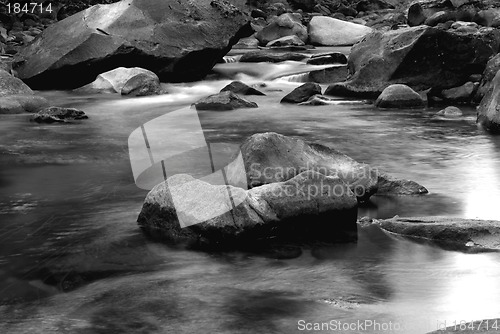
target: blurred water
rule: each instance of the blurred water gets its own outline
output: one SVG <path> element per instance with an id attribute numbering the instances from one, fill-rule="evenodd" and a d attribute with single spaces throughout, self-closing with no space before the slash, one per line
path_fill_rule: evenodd
<path id="1" fill-rule="evenodd" d="M 298 321 L 315 322 L 369 320 L 398 322 L 407 327 L 403 333 L 420 333 L 437 329 L 437 321 L 472 320 L 499 316 L 500 296 L 500 256 L 496 253 L 469 255 L 441 250 L 429 245 L 414 243 L 387 235 L 375 228 L 361 229 L 359 243 L 303 250 L 301 257 L 289 260 L 279 260 L 243 253 L 207 254 L 166 247 L 146 240 L 137 228 L 136 219 L 147 191 L 135 187 L 128 159 L 127 139 L 130 133 L 142 124 L 166 113 L 186 106 L 207 95 L 216 92 L 230 82 L 230 78 L 187 84 L 165 85 L 170 94 L 155 97 L 125 98 L 114 96 L 79 96 L 65 92 L 43 92 L 54 104 L 82 108 L 91 118 L 78 124 L 44 125 L 29 123 L 27 115 L 0 115 L 0 302 L 0 331 L 35 333 L 59 332 L 104 333 L 139 332 L 289 333 L 298 332 Z M 280 79 L 268 80 L 238 68 L 239 63 L 232 63 L 234 77 L 255 85 L 268 95 L 247 97 L 259 104 L 260 108 L 223 112 L 198 112 L 209 142 L 238 146 L 247 136 L 258 132 L 273 131 L 332 146 L 360 161 L 369 163 L 396 176 L 414 180 L 429 188 L 430 195 L 422 197 L 377 197 L 358 214 L 375 217 L 443 215 L 470 218 L 499 219 L 496 205 L 500 199 L 500 138 L 487 135 L 475 126 L 475 109 L 464 108 L 464 117 L 454 121 L 434 118 L 437 109 L 381 111 L 363 103 L 310 107 L 279 104 L 279 100 L 299 84 Z M 282 72 L 282 65 L 252 64 L 258 73 Z"/>

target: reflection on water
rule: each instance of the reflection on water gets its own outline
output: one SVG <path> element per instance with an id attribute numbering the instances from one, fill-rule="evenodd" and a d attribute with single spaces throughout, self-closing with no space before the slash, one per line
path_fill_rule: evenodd
<path id="1" fill-rule="evenodd" d="M 62 92 L 46 92 L 47 97 L 61 105 L 69 105 L 83 109 L 90 117 L 89 121 L 61 126 L 29 123 L 25 115 L 0 115 L 0 268 L 1 332 L 47 333 L 56 331 L 90 333 L 196 331 L 220 333 L 296 333 L 298 319 L 313 322 L 362 320 L 397 321 L 408 326 L 406 333 L 421 333 L 435 329 L 438 321 L 497 317 L 500 304 L 500 259 L 497 253 L 469 255 L 447 251 L 389 236 L 375 228 L 361 229 L 359 243 L 304 249 L 300 257 L 287 261 L 241 253 L 211 254 L 172 249 L 147 241 L 137 229 L 136 219 L 147 191 L 135 187 L 128 156 L 127 139 L 131 132 L 146 122 L 192 103 L 202 96 L 216 92 L 231 80 L 222 80 L 165 86 L 170 93 L 164 96 L 130 99 L 113 96 L 77 96 Z M 377 197 L 359 213 L 376 217 L 441 215 L 498 220 L 494 204 L 499 202 L 500 138 L 487 135 L 475 126 L 473 109 L 464 108 L 465 116 L 456 122 L 433 118 L 435 110 L 378 111 L 370 105 L 342 105 L 302 107 L 279 104 L 279 100 L 298 84 L 284 81 L 267 81 L 258 87 L 268 95 L 247 97 L 259 104 L 260 108 L 223 112 L 200 112 L 199 116 L 208 142 L 236 146 L 252 133 L 273 131 L 332 146 L 361 161 L 371 164 L 396 176 L 415 180 L 430 189 L 430 195 L 422 197 Z M 248 83 L 259 84 L 263 79 L 253 78 Z"/>

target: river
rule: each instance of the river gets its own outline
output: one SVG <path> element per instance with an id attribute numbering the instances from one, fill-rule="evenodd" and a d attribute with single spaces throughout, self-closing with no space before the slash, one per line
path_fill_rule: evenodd
<path id="1" fill-rule="evenodd" d="M 127 138 L 137 127 L 166 113 L 188 106 L 202 97 L 217 92 L 232 80 L 215 78 L 188 84 L 164 84 L 170 94 L 153 97 L 130 98 L 108 95 L 83 96 L 61 91 L 41 92 L 52 104 L 80 108 L 88 114 L 89 120 L 73 124 L 49 125 L 30 123 L 28 115 L 0 115 L 0 333 L 195 333 L 296 333 L 304 326 L 328 322 L 332 332 L 381 332 L 374 327 L 336 331 L 340 324 L 369 321 L 380 326 L 392 324 L 395 332 L 420 333 L 436 330 L 441 324 L 500 317 L 500 253 L 467 254 L 443 250 L 424 243 L 416 243 L 389 235 L 374 227 L 360 229 L 358 243 L 304 249 L 299 257 L 285 260 L 238 252 L 204 253 L 169 247 L 147 240 L 138 228 L 136 220 L 147 192 L 134 185 L 127 147 Z M 282 64 L 218 64 L 215 70 L 250 84 L 263 84 L 259 89 L 268 95 L 247 97 L 258 103 L 259 108 L 222 112 L 202 111 L 199 115 L 208 142 L 237 146 L 250 134 L 272 131 L 331 146 L 362 162 L 368 163 L 395 176 L 414 180 L 427 187 L 431 193 L 420 197 L 377 197 L 359 210 L 359 217 L 425 216 L 438 215 L 468 218 L 499 219 L 497 206 L 500 201 L 500 137 L 490 136 L 476 126 L 474 108 L 463 107 L 464 116 L 455 120 L 436 118 L 437 107 L 423 110 L 379 110 L 361 101 L 340 100 L 336 105 L 311 107 L 279 104 L 279 100 L 299 84 L 284 76 L 308 69 L 302 63 L 288 62 Z"/>

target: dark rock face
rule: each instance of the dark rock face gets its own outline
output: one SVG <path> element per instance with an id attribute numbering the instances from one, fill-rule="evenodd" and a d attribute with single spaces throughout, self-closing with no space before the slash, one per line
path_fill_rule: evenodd
<path id="1" fill-rule="evenodd" d="M 274 63 L 281 62 L 289 60 L 298 61 L 304 60 L 307 56 L 303 54 L 290 52 L 286 53 L 274 53 L 262 51 L 254 51 L 245 53 L 240 59 L 240 62 L 253 62 L 251 63 L 260 62 L 269 62 Z"/>
<path id="2" fill-rule="evenodd" d="M 361 222 L 362 225 L 376 224 L 384 230 L 404 236 L 412 238 L 416 238 L 431 241 L 447 249 L 459 250 L 475 252 L 479 251 L 500 250 L 500 221 L 472 220 L 457 218 L 433 217 L 403 218 L 395 217 L 394 218 L 385 220 L 373 220 L 370 222 Z"/>
<path id="3" fill-rule="evenodd" d="M 496 74 L 500 69 L 500 54 L 497 55 L 490 59 L 487 64 L 482 76 L 479 86 L 474 98 L 475 102 L 479 103 L 485 95 L 491 88 L 493 80 Z"/>
<path id="4" fill-rule="evenodd" d="M 489 58 L 498 52 L 500 44 L 500 31 L 489 28 L 482 28 L 478 34 L 468 34 L 444 31 L 434 28 L 423 26 L 384 32 L 376 32 L 366 36 L 364 40 L 354 46 L 349 57 L 348 65 L 351 76 L 347 82 L 329 86 L 325 94 L 375 98 L 389 85 L 398 83 L 407 85 L 416 90 L 425 90 L 429 88 L 436 88 L 445 89 L 459 86 L 465 83 L 472 74 L 482 73 Z"/>
<path id="5" fill-rule="evenodd" d="M 319 70 L 311 71 L 309 74 L 309 80 L 316 83 L 327 84 L 346 81 L 348 76 L 348 71 L 347 66 L 335 66 Z"/>
<path id="6" fill-rule="evenodd" d="M 396 84 L 386 87 L 375 102 L 375 106 L 382 108 L 422 108 L 426 106 L 422 97 L 408 86 L 400 84 Z"/>
<path id="7" fill-rule="evenodd" d="M 162 81 L 173 82 L 198 80 L 204 77 L 240 37 L 246 37 L 251 34 L 246 15 L 234 6 L 224 0 L 179 1 L 171 0 L 160 1 L 154 0 L 125 0 L 109 5 L 96 5 L 63 20 L 49 27 L 34 41 L 16 57 L 16 69 L 20 78 L 33 88 L 49 89 L 54 88 L 76 88 L 90 82 L 99 74 L 120 66 L 127 67 L 137 66 L 148 69 L 156 73 Z"/>
<path id="8" fill-rule="evenodd" d="M 223 88 L 222 88 L 221 92 L 228 91 L 230 91 L 236 94 L 247 95 L 259 95 L 264 96 L 265 94 L 252 87 L 249 86 L 240 81 L 233 81 L 228 85 Z"/>
<path id="9" fill-rule="evenodd" d="M 256 249 L 282 242 L 299 242 L 320 241 L 327 242 L 352 240 L 356 232 L 357 200 L 347 185 L 338 178 L 326 176 L 312 171 L 306 171 L 285 182 L 277 182 L 248 190 L 224 185 L 213 185 L 186 175 L 176 175 L 152 189 L 147 196 L 141 212 L 138 218 L 138 223 L 145 232 L 152 237 L 174 243 L 186 243 L 191 246 L 221 249 L 235 248 Z M 198 217 L 202 221 L 181 229 L 179 219 Z M 233 205 L 223 198 L 230 193 Z M 337 189 L 337 195 L 330 194 L 326 189 Z M 207 219 L 199 217 L 212 217 Z"/>
<path id="10" fill-rule="evenodd" d="M 484 128 L 491 132 L 496 134 L 500 134 L 500 70 L 493 79 L 491 87 L 485 95 L 480 104 L 478 108 L 478 112 L 477 123 L 481 124 Z"/>
<path id="11" fill-rule="evenodd" d="M 27 112 L 36 112 L 43 108 L 48 106 L 48 101 L 44 98 L 40 96 L 36 96 L 30 88 L 20 80 L 14 77 L 7 72 L 0 69 L 0 114 L 15 114 Z"/>
<path id="12" fill-rule="evenodd" d="M 242 98 L 236 94 L 231 91 L 225 91 L 218 94 L 212 95 L 205 98 L 195 103 L 196 110 L 208 110 L 219 111 L 232 110 L 242 108 L 258 108 L 258 105 L 254 102 L 252 102 Z"/>
<path id="13" fill-rule="evenodd" d="M 82 111 L 77 109 L 71 108 L 54 107 L 50 107 L 42 110 L 32 116 L 31 120 L 40 123 L 63 123 L 74 120 L 79 120 L 86 119 L 89 117 Z"/>
<path id="14" fill-rule="evenodd" d="M 240 148 L 247 173 L 247 182 L 250 187 L 256 187 L 266 184 L 287 181 L 304 171 L 313 170 L 328 176 L 338 176 L 348 185 L 360 201 L 366 200 L 377 191 L 378 173 L 368 165 L 360 163 L 336 150 L 319 144 L 309 144 L 301 140 L 271 132 L 253 135 L 246 140 Z"/>
<path id="15" fill-rule="evenodd" d="M 281 103 L 299 103 L 307 101 L 311 97 L 318 94 L 320 95 L 322 94 L 321 90 L 321 86 L 315 83 L 309 82 L 296 88 L 291 92 L 281 99 Z"/>
<path id="16" fill-rule="evenodd" d="M 411 5 L 409 9 L 408 10 L 408 18 L 407 22 L 410 27 L 417 26 L 422 24 L 425 22 L 426 18 L 424 11 L 420 3 L 416 3 L 412 5 Z"/>
<path id="17" fill-rule="evenodd" d="M 414 181 L 408 180 L 397 179 L 391 176 L 384 173 L 380 173 L 378 177 L 378 186 L 377 195 L 420 195 L 427 194 L 428 190 L 424 187 Z"/>

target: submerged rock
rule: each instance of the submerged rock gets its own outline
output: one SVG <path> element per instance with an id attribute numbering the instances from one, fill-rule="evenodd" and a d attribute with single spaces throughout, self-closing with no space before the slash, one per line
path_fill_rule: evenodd
<path id="1" fill-rule="evenodd" d="M 282 242 L 312 242 L 319 241 L 328 242 L 354 240 L 356 232 L 357 199 L 345 183 L 338 178 L 327 176 L 311 171 L 305 171 L 287 181 L 269 184 L 248 190 L 224 185 L 213 185 L 186 175 L 175 175 L 153 188 L 147 196 L 137 222 L 145 233 L 155 238 L 166 240 L 172 243 L 186 243 L 192 246 L 222 249 L 231 248 L 258 249 L 265 246 Z M 193 220 L 197 223 L 181 228 L 185 223 Z"/>
<path id="2" fill-rule="evenodd" d="M 36 112 L 43 108 L 48 106 L 48 102 L 45 98 L 38 96 L 24 83 L 20 79 L 16 78 L 5 71 L 0 69 L 0 114 L 14 114 L 28 112 Z"/>
<path id="3" fill-rule="evenodd" d="M 453 117 L 459 117 L 463 115 L 462 111 L 458 108 L 453 106 L 449 106 L 435 114 L 438 116 Z"/>
<path id="4" fill-rule="evenodd" d="M 313 170 L 328 176 L 338 176 L 347 184 L 356 195 L 360 201 L 366 200 L 377 191 L 378 171 L 365 164 L 360 163 L 336 150 L 323 145 L 307 143 L 300 139 L 285 136 L 272 132 L 252 135 L 241 146 L 241 152 L 247 174 L 247 182 L 250 187 L 256 187 L 267 184 L 286 181 L 307 170 Z"/>
<path id="5" fill-rule="evenodd" d="M 425 108 L 425 103 L 423 99 L 419 94 L 409 87 L 405 85 L 398 84 L 387 86 L 375 102 L 375 106 L 382 108 Z"/>
<path id="6" fill-rule="evenodd" d="M 247 95 L 259 95 L 264 96 L 265 94 L 252 87 L 249 86 L 240 81 L 234 81 L 223 88 L 222 88 L 221 92 L 228 91 L 230 91 L 236 94 Z"/>
<path id="7" fill-rule="evenodd" d="M 281 99 L 281 103 L 299 103 L 307 101 L 311 97 L 318 94 L 321 95 L 321 86 L 315 83 L 309 82 L 296 88 L 291 92 Z"/>
<path id="8" fill-rule="evenodd" d="M 194 1 L 158 0 L 124 0 L 108 5 L 96 5 L 56 23 L 44 30 L 42 34 L 16 56 L 17 72 L 20 78 L 33 88 L 40 89 L 50 89 L 55 88 L 70 89 L 82 86 L 92 81 L 99 74 L 121 66 L 125 67 L 138 66 L 155 72 L 163 81 L 172 82 L 199 80 L 206 76 L 218 60 L 222 58 L 241 37 L 247 37 L 252 33 L 248 23 L 248 17 L 235 6 L 224 0 L 200 0 Z"/>
<path id="9" fill-rule="evenodd" d="M 430 241 L 439 245 L 447 249 L 459 250 L 475 252 L 479 251 L 500 250 L 500 221 L 479 220 L 455 218 L 435 217 L 401 218 L 395 216 L 394 218 L 385 220 L 375 220 L 362 222 L 363 225 L 375 224 L 386 231 L 411 238 Z"/>
<path id="10" fill-rule="evenodd" d="M 308 28 L 309 36 L 311 43 L 315 45 L 332 46 L 341 46 L 352 45 L 358 42 L 366 35 L 372 32 L 371 28 L 361 25 L 325 16 L 314 16 L 310 22 Z"/>
<path id="11" fill-rule="evenodd" d="M 34 121 L 38 123 L 63 123 L 74 120 L 78 120 L 87 119 L 88 117 L 83 111 L 73 108 L 53 107 L 49 107 L 42 110 L 35 114 L 31 116 L 31 121 Z"/>
<path id="12" fill-rule="evenodd" d="M 377 185 L 378 189 L 376 195 L 420 195 L 427 194 L 428 190 L 423 186 L 415 182 L 410 180 L 398 179 L 384 173 L 380 173 L 378 177 L 378 181 Z"/>
<path id="13" fill-rule="evenodd" d="M 92 94 L 93 93 L 125 93 L 121 95 L 126 95 L 131 94 L 134 90 L 138 94 L 142 92 L 143 94 L 152 93 L 148 95 L 158 94 L 161 90 L 159 79 L 156 74 L 146 69 L 135 67 L 131 68 L 119 67 L 110 71 L 99 74 L 95 80 L 91 83 L 75 90 L 75 92 Z"/>
<path id="14" fill-rule="evenodd" d="M 488 91 L 485 95 L 480 104 L 478 108 L 477 123 L 481 124 L 485 128 L 489 131 L 496 134 L 500 134 L 500 70 L 494 78 L 491 86 Z"/>
<path id="15" fill-rule="evenodd" d="M 232 110 L 242 108 L 258 108 L 258 105 L 254 102 L 249 101 L 239 96 L 231 91 L 225 91 L 220 93 L 212 95 L 202 99 L 194 104 L 197 110 L 208 110 L 219 111 Z"/>
<path id="16" fill-rule="evenodd" d="M 500 46 L 500 31 L 489 28 L 484 28 L 477 34 L 467 34 L 441 30 L 425 26 L 419 26 L 384 32 L 375 32 L 367 36 L 352 48 L 348 62 L 350 77 L 346 82 L 330 85 L 325 94 L 358 97 L 375 98 L 388 86 L 392 84 L 404 84 L 418 91 L 425 90 L 430 88 L 445 89 L 462 85 L 473 74 L 478 74 L 482 73 L 489 58 L 497 53 Z"/>

